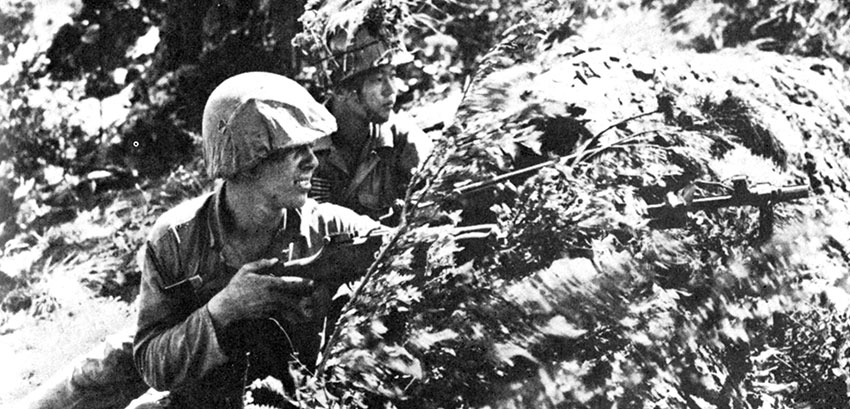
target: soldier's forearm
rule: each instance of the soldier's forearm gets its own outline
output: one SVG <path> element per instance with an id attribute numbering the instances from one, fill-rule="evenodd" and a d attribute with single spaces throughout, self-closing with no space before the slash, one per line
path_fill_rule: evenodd
<path id="1" fill-rule="evenodd" d="M 174 389 L 203 376 L 229 360 L 218 342 L 212 318 L 205 306 L 196 311 L 179 324 L 164 330 L 157 330 L 155 326 L 140 329 L 134 352 L 135 362 L 145 381 L 153 388 L 162 391 Z"/>

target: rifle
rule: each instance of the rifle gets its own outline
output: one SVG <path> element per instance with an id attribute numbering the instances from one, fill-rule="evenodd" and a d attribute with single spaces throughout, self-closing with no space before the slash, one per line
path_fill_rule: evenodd
<path id="1" fill-rule="evenodd" d="M 325 237 L 323 247 L 315 254 L 308 257 L 277 263 L 267 268 L 262 272 L 278 277 L 301 277 L 323 282 L 343 283 L 361 277 L 373 263 L 386 238 L 396 231 L 393 229 L 377 228 L 362 235 L 347 232 L 334 234 Z M 494 224 L 481 224 L 471 226 L 457 227 L 453 228 L 451 233 L 456 241 L 487 238 L 496 235 L 498 227 Z M 435 235 L 439 227 L 434 227 Z"/>
<path id="2" fill-rule="evenodd" d="M 765 238 L 772 233 L 773 217 L 773 205 L 777 203 L 800 199 L 809 197 L 809 185 L 797 185 L 777 187 L 767 184 L 756 184 L 751 187 L 746 177 L 739 176 L 732 179 L 732 188 L 730 194 L 697 198 L 683 198 L 672 192 L 668 193 L 666 202 L 648 205 L 646 209 L 648 217 L 652 219 L 651 226 L 661 228 L 677 227 L 683 223 L 687 213 L 702 210 L 713 210 L 725 207 L 752 206 L 759 209 L 760 234 Z"/>

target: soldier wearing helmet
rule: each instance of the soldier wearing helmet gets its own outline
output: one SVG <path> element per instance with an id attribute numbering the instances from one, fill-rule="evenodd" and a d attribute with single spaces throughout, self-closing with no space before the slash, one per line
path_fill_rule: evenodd
<path id="1" fill-rule="evenodd" d="M 410 117 L 393 111 L 398 93 L 398 80 L 395 75 L 395 67 L 412 61 L 413 57 L 403 46 L 403 42 L 383 29 L 365 23 L 352 31 L 341 27 L 327 37 L 327 49 L 330 54 L 323 61 L 331 83 L 331 96 L 326 106 L 336 119 L 338 126 L 337 131 L 317 141 L 315 149 L 319 164 L 314 176 L 310 196 L 321 202 L 332 202 L 352 209 L 359 213 L 381 220 L 385 224 L 395 224 L 398 219 L 398 208 L 413 174 L 430 151 L 432 142 L 414 123 Z"/>
<path id="2" fill-rule="evenodd" d="M 144 379 L 153 389 L 171 391 L 169 408 L 241 408 L 245 382 L 271 375 L 292 387 L 286 360 L 294 355 L 310 368 L 318 352 L 320 327 L 331 289 L 327 285 L 300 278 L 280 278 L 257 273 L 279 260 L 307 257 L 318 252 L 326 235 L 346 231 L 362 231 L 376 227 L 377 222 L 333 204 L 319 204 L 307 198 L 317 161 L 312 149 L 313 143 L 337 129 L 333 116 L 294 81 L 275 74 L 254 72 L 237 75 L 220 84 L 206 102 L 202 127 L 204 155 L 209 175 L 223 179 L 214 191 L 180 205 L 161 216 L 150 233 L 139 258 L 143 273 L 139 298 L 138 328 L 134 343 L 134 360 Z"/>

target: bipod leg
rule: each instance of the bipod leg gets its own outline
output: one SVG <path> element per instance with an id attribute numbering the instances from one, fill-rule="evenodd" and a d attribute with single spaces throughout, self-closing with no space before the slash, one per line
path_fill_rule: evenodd
<path id="1" fill-rule="evenodd" d="M 765 205 L 759 207 L 759 240 L 763 242 L 768 240 L 773 235 L 773 231 L 775 216 L 771 205 Z"/>

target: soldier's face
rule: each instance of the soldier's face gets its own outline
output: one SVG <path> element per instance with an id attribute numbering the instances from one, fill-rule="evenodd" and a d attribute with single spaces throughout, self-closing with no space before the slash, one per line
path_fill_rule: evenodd
<path id="1" fill-rule="evenodd" d="M 359 94 L 359 100 L 365 115 L 370 121 L 378 123 L 386 122 L 389 118 L 396 100 L 398 89 L 396 83 L 395 68 L 390 65 L 386 65 L 370 72 L 365 75 Z"/>
<path id="2" fill-rule="evenodd" d="M 256 174 L 256 188 L 261 191 L 266 202 L 270 207 L 281 208 L 298 208 L 304 205 L 310 188 L 312 175 L 318 163 L 317 159 L 313 153 L 311 145 L 302 145 L 274 153 L 261 162 L 255 170 Z"/>

